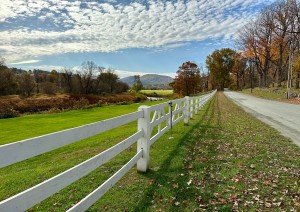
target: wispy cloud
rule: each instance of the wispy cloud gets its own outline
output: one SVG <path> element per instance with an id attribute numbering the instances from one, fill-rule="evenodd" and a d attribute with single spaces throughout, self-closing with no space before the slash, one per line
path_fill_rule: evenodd
<path id="1" fill-rule="evenodd" d="M 15 61 L 28 57 L 81 52 L 111 52 L 129 48 L 150 48 L 161 49 L 178 47 L 192 41 L 200 41 L 211 38 L 222 38 L 227 39 L 235 35 L 238 30 L 255 14 L 254 9 L 270 1 L 256 0 L 226 0 L 222 1 L 216 0 L 194 0 L 186 1 L 182 0 L 170 1 L 149 0 L 144 4 L 136 2 L 126 4 L 111 0 L 101 3 L 97 1 L 37 0 L 7 0 L 2 3 L 0 15 L 0 26 L 10 21 L 28 20 L 34 18 L 39 21 L 46 21 L 60 27 L 62 31 L 55 28 L 47 28 L 47 23 L 42 30 L 32 26 L 20 25 L 18 29 L 0 30 L 0 50 L 5 53 L 4 57 L 9 61 Z"/>
<path id="2" fill-rule="evenodd" d="M 18 62 L 10 63 L 11 65 L 15 65 L 28 64 L 37 63 L 41 61 L 39 60 L 27 60 Z"/>
<path id="3" fill-rule="evenodd" d="M 40 65 L 36 66 L 26 65 L 27 66 L 22 66 L 22 69 L 29 71 L 30 70 L 38 69 L 46 71 L 50 71 L 55 70 L 59 72 L 63 72 L 65 68 L 69 68 L 67 67 L 60 66 L 46 65 Z M 112 69 L 119 77 L 121 79 L 130 76 L 138 75 L 142 76 L 146 74 L 154 74 L 154 73 L 136 72 L 129 71 L 117 69 Z M 75 72 L 81 72 L 81 67 L 79 66 L 76 66 L 72 67 L 68 67 Z M 159 74 L 169 76 L 171 77 L 175 77 L 175 73 L 169 73 L 165 72 L 167 73 L 161 73 Z M 15 63 L 11 63 L 8 65 L 15 65 Z"/>
<path id="4" fill-rule="evenodd" d="M 64 70 L 65 67 L 61 66 L 47 65 L 34 65 L 36 66 L 30 65 L 24 65 L 26 66 L 22 66 L 21 68 L 28 71 L 31 70 L 37 69 L 46 71 L 50 71 L 55 70 L 60 72 L 60 71 Z M 77 67 L 75 67 L 74 69 L 76 72 L 77 68 Z M 13 64 L 11 63 L 9 64 L 7 65 L 10 66 Z M 15 65 L 14 63 L 13 65 Z"/>

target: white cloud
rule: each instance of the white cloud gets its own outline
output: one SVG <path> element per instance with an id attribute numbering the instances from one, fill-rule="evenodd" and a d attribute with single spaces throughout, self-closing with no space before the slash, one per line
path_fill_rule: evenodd
<path id="1" fill-rule="evenodd" d="M 223 38 L 228 39 L 234 36 L 240 27 L 244 25 L 249 19 L 255 15 L 252 8 L 267 1 L 260 0 L 223 0 L 225 1 L 213 0 L 208 1 L 202 0 L 193 0 L 187 1 L 179 0 L 175 2 L 168 1 L 164 2 L 156 0 L 152 0 L 148 1 L 148 7 L 140 3 L 135 2 L 128 5 L 116 4 L 111 4 L 111 2 L 117 2 L 108 0 L 104 3 L 100 3 L 96 1 L 86 3 L 88 8 L 80 8 L 80 1 L 75 2 L 63 0 L 50 0 L 46 1 L 40 0 L 7 0 L 1 5 L 0 22 L 6 22 L 8 18 L 30 17 L 35 16 L 42 20 L 49 19 L 56 24 L 62 24 L 70 28 L 64 31 L 55 31 L 48 29 L 44 31 L 40 30 L 31 30 L 22 28 L 13 30 L 4 30 L 0 32 L 0 50 L 6 53 L 3 56 L 9 61 L 21 60 L 24 58 L 57 54 L 76 52 L 110 52 L 128 48 L 175 48 L 192 41 L 200 41 L 211 38 Z M 51 9 L 46 13 L 40 14 L 41 11 Z M 52 12 L 61 13 L 54 16 Z"/>
<path id="2" fill-rule="evenodd" d="M 130 76 L 139 75 L 141 76 L 146 74 L 148 73 L 140 72 L 134 72 L 122 70 L 114 70 L 114 72 L 118 75 L 120 79 Z"/>
<path id="3" fill-rule="evenodd" d="M 22 64 L 17 66 L 15 66 L 11 63 L 7 65 L 9 66 L 7 67 L 15 67 L 20 68 L 24 70 L 28 70 L 26 71 L 37 69 L 46 71 L 50 71 L 54 70 L 59 71 L 63 70 L 66 67 L 61 66 L 47 65 L 34 65 L 36 66 Z M 79 68 L 77 67 L 71 67 L 76 71 Z"/>
<path id="4" fill-rule="evenodd" d="M 10 67 L 14 67 L 14 65 L 25 65 L 23 66 L 18 66 L 18 68 L 21 68 L 28 71 L 31 70 L 37 69 L 46 71 L 50 71 L 55 70 L 59 72 L 63 71 L 66 67 L 62 66 L 46 65 L 40 65 L 34 66 L 30 65 L 26 65 L 26 63 L 11 63 L 7 65 Z M 119 77 L 121 79 L 130 76 L 138 75 L 142 76 L 148 74 L 156 74 L 158 73 L 154 73 L 136 72 L 123 70 L 117 69 L 112 69 Z M 160 75 L 164 75 L 172 77 L 175 77 L 176 73 L 171 73 L 165 72 L 167 73 L 160 73 Z M 80 72 L 81 70 L 81 66 L 70 67 L 75 72 Z"/>
<path id="5" fill-rule="evenodd" d="M 118 75 L 120 79 L 130 76 L 138 75 L 142 76 L 148 74 L 158 74 L 156 73 L 152 73 L 138 72 L 134 72 L 122 70 L 114 70 L 117 75 Z M 158 75 L 163 75 L 172 77 L 173 78 L 175 77 L 176 73 L 172 73 L 166 72 L 165 73 L 161 73 Z"/>
<path id="6" fill-rule="evenodd" d="M 41 61 L 39 60 L 26 60 L 24 61 L 23 61 L 11 63 L 9 64 L 15 65 L 28 64 L 37 63 Z"/>

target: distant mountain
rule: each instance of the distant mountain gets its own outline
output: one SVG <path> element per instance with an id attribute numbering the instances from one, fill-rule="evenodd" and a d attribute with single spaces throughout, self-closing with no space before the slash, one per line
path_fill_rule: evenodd
<path id="1" fill-rule="evenodd" d="M 168 76 L 153 74 L 147 74 L 140 77 L 142 83 L 144 87 L 150 87 L 148 86 L 156 87 L 154 86 L 161 87 L 168 86 L 171 81 L 172 83 L 173 79 L 173 78 Z M 126 83 L 130 86 L 132 86 L 134 82 L 134 76 L 129 76 L 131 77 L 128 77 L 120 79 L 121 81 Z"/>

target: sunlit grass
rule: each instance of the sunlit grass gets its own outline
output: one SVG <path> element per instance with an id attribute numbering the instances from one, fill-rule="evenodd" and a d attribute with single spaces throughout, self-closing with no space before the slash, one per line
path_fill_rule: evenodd
<path id="1" fill-rule="evenodd" d="M 17 141 L 38 136 L 62 130 L 83 125 L 99 121 L 118 116 L 137 111 L 139 106 L 146 105 L 152 105 L 160 103 L 161 101 L 155 102 L 149 102 L 132 104 L 124 105 L 114 105 L 102 107 L 97 107 L 88 109 L 76 110 L 58 113 L 48 114 L 41 114 L 27 115 L 20 117 L 8 119 L 0 119 L 0 145 Z"/>

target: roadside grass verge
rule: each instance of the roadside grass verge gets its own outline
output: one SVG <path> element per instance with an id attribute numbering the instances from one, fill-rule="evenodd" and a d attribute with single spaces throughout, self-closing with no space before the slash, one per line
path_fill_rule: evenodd
<path id="1" fill-rule="evenodd" d="M 196 190 L 195 197 L 199 203 L 201 209 L 216 210 L 240 210 L 244 211 L 253 210 L 280 210 L 296 211 L 300 209 L 300 149 L 288 139 L 283 137 L 274 129 L 257 120 L 229 101 L 222 93 L 218 93 L 212 108 L 210 110 L 210 114 L 203 122 L 201 126 L 190 138 L 196 144 L 188 150 L 190 153 L 183 163 L 188 165 L 192 164 L 193 169 L 189 173 L 191 182 Z"/>
<path id="2" fill-rule="evenodd" d="M 229 211 L 235 210 L 248 211 L 260 210 L 279 211 L 283 210 L 296 211 L 300 209 L 300 149 L 295 145 L 272 128 L 253 118 L 226 98 L 222 93 L 218 93 L 190 122 L 189 126 L 183 126 L 183 122 L 174 126 L 173 133 L 174 139 L 169 140 L 169 131 L 151 146 L 151 169 L 146 173 L 137 173 L 135 167 L 123 177 L 117 184 L 89 209 L 89 211 L 196 211 L 208 210 Z M 59 149 L 8 167 L 0 169 L 0 199 L 4 199 L 63 171 L 100 152 L 118 142 L 136 130 L 136 123 L 132 123 L 116 130 L 98 135 Z M 136 147 L 133 146 L 111 161 L 98 168 L 90 174 L 69 186 L 31 209 L 31 211 L 64 211 L 96 188 L 125 163 L 136 153 Z"/>
<path id="3" fill-rule="evenodd" d="M 263 98 L 273 100 L 280 100 L 286 98 L 286 94 L 282 92 L 284 92 L 285 91 L 279 92 L 275 92 L 273 91 L 278 89 L 259 88 L 256 88 L 252 89 L 252 93 L 251 94 L 251 89 L 244 89 L 240 92 L 247 94 Z"/>
<path id="4" fill-rule="evenodd" d="M 256 88 L 252 89 L 252 94 L 250 88 L 246 89 L 244 89 L 240 92 L 254 96 L 272 100 L 288 102 L 287 99 L 286 92 L 286 88 L 282 87 L 280 88 Z M 291 91 L 291 93 L 295 95 L 299 95 L 300 94 L 300 90 L 292 88 Z M 297 99 L 293 99 L 296 100 L 296 104 L 297 103 Z M 295 103 L 295 102 L 291 102 L 291 103 Z M 300 102 L 298 103 L 299 105 L 300 103 Z"/>

